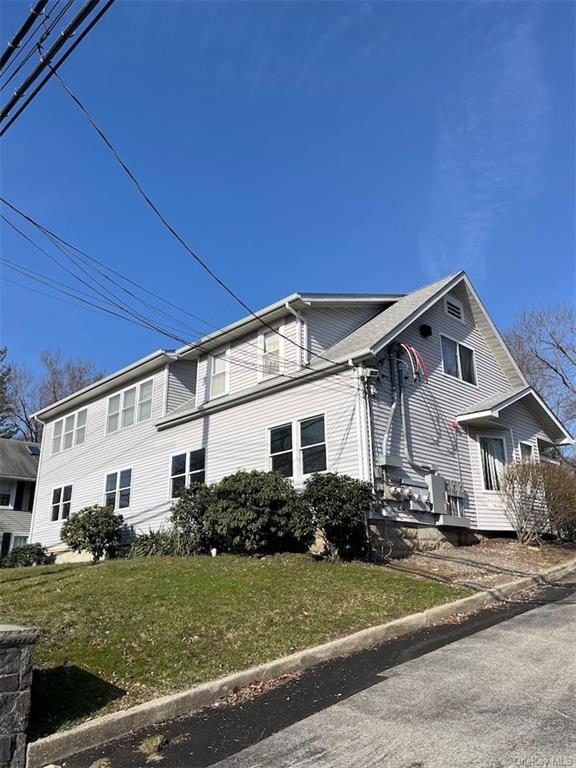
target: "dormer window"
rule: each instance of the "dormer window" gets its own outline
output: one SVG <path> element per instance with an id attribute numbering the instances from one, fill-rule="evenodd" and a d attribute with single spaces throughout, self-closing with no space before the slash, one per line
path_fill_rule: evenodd
<path id="1" fill-rule="evenodd" d="M 445 310 L 446 314 L 460 321 L 460 322 L 464 322 L 464 315 L 463 306 L 462 302 L 455 298 L 451 296 L 446 296 L 444 302 Z"/>
<path id="2" fill-rule="evenodd" d="M 229 386 L 229 365 L 228 354 L 227 352 L 219 356 L 211 357 L 210 393 L 211 398 L 219 397 L 227 394 Z"/>
<path id="3" fill-rule="evenodd" d="M 283 336 L 281 334 L 281 329 L 275 330 L 272 329 L 268 331 L 261 331 L 259 335 L 260 358 L 259 375 L 259 379 L 280 375 L 282 371 Z"/>

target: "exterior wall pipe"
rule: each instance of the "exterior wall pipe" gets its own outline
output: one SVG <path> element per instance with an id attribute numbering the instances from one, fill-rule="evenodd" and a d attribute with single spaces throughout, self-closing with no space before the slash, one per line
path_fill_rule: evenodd
<path id="1" fill-rule="evenodd" d="M 305 322 L 300 312 L 294 309 L 288 301 L 285 304 L 285 308 L 296 318 L 297 324 L 297 334 L 299 346 L 297 348 L 297 359 L 298 367 L 301 368 L 308 364 L 309 360 L 304 358 L 304 351 L 303 347 L 307 349 L 307 339 L 303 338 L 305 331 Z"/>

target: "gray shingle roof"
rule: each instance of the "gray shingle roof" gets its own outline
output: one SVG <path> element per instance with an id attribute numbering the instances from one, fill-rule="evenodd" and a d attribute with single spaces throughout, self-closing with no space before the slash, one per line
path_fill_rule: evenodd
<path id="1" fill-rule="evenodd" d="M 508 400 L 524 392 L 528 393 L 530 391 L 530 387 L 522 386 L 494 395 L 479 402 L 468 408 L 465 413 L 459 415 L 470 415 L 491 410 L 497 407 Z"/>
<path id="2" fill-rule="evenodd" d="M 384 338 L 393 332 L 427 303 L 432 300 L 451 283 L 456 280 L 464 273 L 460 272 L 428 285 L 403 297 L 390 307 L 381 312 L 323 353 L 323 357 L 337 361 L 346 360 L 362 353 L 367 353 Z"/>
<path id="3" fill-rule="evenodd" d="M 32 456 L 28 449 L 28 446 L 38 446 L 38 443 L 29 443 L 22 441 L 10 439 L 0 438 L 0 477 L 8 478 L 27 479 L 33 480 L 37 477 L 39 456 Z"/>

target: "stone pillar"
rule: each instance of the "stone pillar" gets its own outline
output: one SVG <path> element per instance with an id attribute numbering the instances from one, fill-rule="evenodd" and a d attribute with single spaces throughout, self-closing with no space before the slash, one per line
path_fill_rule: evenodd
<path id="1" fill-rule="evenodd" d="M 33 667 L 33 653 L 39 630 L 30 627 L 11 625 L 0 625 L 0 768 L 25 768 L 26 760 L 26 732 L 29 718 Z"/>

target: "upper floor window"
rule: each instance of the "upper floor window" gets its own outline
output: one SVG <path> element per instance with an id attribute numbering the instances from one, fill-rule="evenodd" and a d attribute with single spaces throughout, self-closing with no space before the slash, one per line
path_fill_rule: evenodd
<path id="1" fill-rule="evenodd" d="M 105 506 L 115 509 L 121 509 L 129 507 L 130 503 L 132 472 L 131 468 L 120 471 L 106 474 L 105 493 Z"/>
<path id="2" fill-rule="evenodd" d="M 10 483 L 0 481 L 0 507 L 7 507 L 11 506 L 12 493 L 12 489 Z"/>
<path id="3" fill-rule="evenodd" d="M 443 368 L 444 372 L 449 375 L 471 384 L 476 384 L 476 376 L 474 351 L 470 348 L 445 336 L 441 336 Z"/>
<path id="4" fill-rule="evenodd" d="M 51 521 L 55 521 L 67 519 L 70 514 L 71 505 L 72 487 L 71 485 L 55 488 L 52 495 L 51 516 Z"/>
<path id="5" fill-rule="evenodd" d="M 181 491 L 186 488 L 195 483 L 205 483 L 205 449 L 203 448 L 194 451 L 173 456 L 171 462 L 171 498 L 177 498 Z"/>
<path id="6" fill-rule="evenodd" d="M 229 366 L 228 353 L 222 354 L 224 355 L 211 357 L 210 392 L 210 397 L 218 397 L 227 394 L 228 390 L 229 376 Z"/>
<path id="7" fill-rule="evenodd" d="M 462 322 L 464 322 L 464 313 L 463 306 L 462 302 L 454 297 L 450 296 L 446 296 L 444 300 L 444 305 L 446 314 L 457 319 Z"/>
<path id="8" fill-rule="evenodd" d="M 53 427 L 52 448 L 52 453 L 54 454 L 85 442 L 86 435 L 87 409 L 82 409 L 55 422 Z"/>
<path id="9" fill-rule="evenodd" d="M 279 332 L 273 330 L 265 331 L 260 334 L 260 378 L 278 375 L 281 373 L 281 344 L 283 339 Z"/>
<path id="10" fill-rule="evenodd" d="M 107 425 L 106 429 L 107 433 L 112 433 L 118 430 L 149 419 L 152 413 L 153 380 L 151 379 L 136 386 L 131 387 L 109 398 L 108 402 Z"/>

